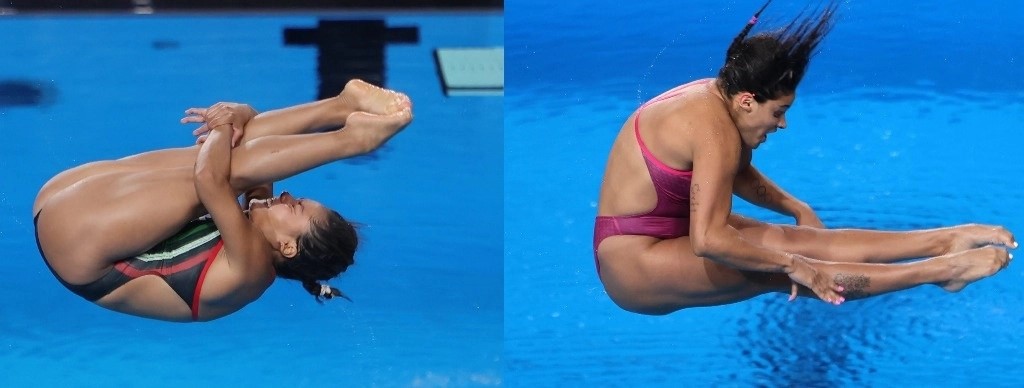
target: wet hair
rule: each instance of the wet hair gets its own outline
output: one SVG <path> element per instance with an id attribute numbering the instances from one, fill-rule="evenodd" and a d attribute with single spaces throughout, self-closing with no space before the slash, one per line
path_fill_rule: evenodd
<path id="1" fill-rule="evenodd" d="M 337 211 L 329 210 L 327 217 L 323 220 L 311 219 L 310 230 L 297 239 L 298 252 L 295 257 L 275 265 L 277 276 L 301 281 L 303 288 L 313 295 L 318 303 L 322 303 L 322 298 L 331 299 L 335 297 L 341 297 L 351 301 L 349 297 L 336 288 L 323 285 L 318 281 L 326 281 L 339 275 L 354 263 L 354 254 L 358 244 L 358 236 L 354 225 L 346 220 Z"/>
<path id="2" fill-rule="evenodd" d="M 725 63 L 719 72 L 718 77 L 726 95 L 731 96 L 744 91 L 752 93 L 756 101 L 762 102 L 794 93 L 806 70 L 810 59 L 816 52 L 816 48 L 832 27 L 837 4 L 831 3 L 815 17 L 802 18 L 803 12 L 784 28 L 760 33 L 746 38 L 761 13 L 772 0 L 768 0 L 754 15 L 739 35 L 735 37 L 727 51 Z"/>

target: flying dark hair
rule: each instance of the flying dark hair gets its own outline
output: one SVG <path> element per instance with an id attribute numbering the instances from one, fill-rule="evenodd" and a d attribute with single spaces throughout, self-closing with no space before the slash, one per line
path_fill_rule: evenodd
<path id="1" fill-rule="evenodd" d="M 831 3 L 815 17 L 802 18 L 803 14 L 799 15 L 786 27 L 772 31 L 762 32 L 747 39 L 747 36 L 761 14 L 772 0 L 768 0 L 754 15 L 740 33 L 736 36 L 727 50 L 725 63 L 719 72 L 718 79 L 728 97 L 744 91 L 753 93 L 756 101 L 761 102 L 794 93 L 806 70 L 810 59 L 816 52 L 816 48 L 833 26 L 833 20 L 837 7 L 836 3 Z"/>
<path id="2" fill-rule="evenodd" d="M 331 299 L 335 297 L 341 297 L 351 301 L 349 297 L 336 288 L 318 282 L 328 280 L 339 275 L 354 263 L 354 254 L 358 244 L 358 236 L 354 226 L 335 211 L 330 210 L 324 220 L 312 220 L 309 231 L 297 239 L 298 252 L 295 257 L 275 265 L 277 276 L 301 281 L 304 289 L 315 297 L 318 303 L 322 303 L 322 298 Z"/>

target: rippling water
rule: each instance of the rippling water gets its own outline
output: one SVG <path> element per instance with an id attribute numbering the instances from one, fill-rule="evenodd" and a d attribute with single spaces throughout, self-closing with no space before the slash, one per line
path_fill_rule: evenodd
<path id="1" fill-rule="evenodd" d="M 599 185 L 610 144 L 622 123 L 639 103 L 674 85 L 714 74 L 728 42 L 760 3 L 743 1 L 698 1 L 667 5 L 599 1 L 546 7 L 544 12 L 524 12 L 532 8 L 509 5 L 507 21 L 508 89 L 505 108 L 505 327 L 506 379 L 512 386 L 532 386 L 553 382 L 607 386 L 631 385 L 750 386 L 884 386 L 913 382 L 927 386 L 1024 385 L 1018 352 L 1024 272 L 1017 263 L 955 295 L 927 286 L 835 307 L 807 299 L 787 304 L 783 295 L 769 295 L 733 305 L 686 310 L 658 318 L 622 312 L 607 298 L 593 268 L 591 237 Z M 968 3 L 937 6 L 937 13 L 879 1 L 843 2 L 840 21 L 811 67 L 789 116 L 790 127 L 775 134 L 755 153 L 754 164 L 787 190 L 812 204 L 828 226 L 904 230 L 973 222 L 996 223 L 1024 234 L 1024 197 L 1020 193 L 1019 123 L 1024 121 L 1024 82 L 1016 75 L 1024 53 L 1017 44 L 1024 36 L 1009 15 L 1024 15 L 1023 4 L 1001 0 L 981 10 Z M 803 1 L 775 1 L 761 20 L 781 21 L 803 8 Z M 790 222 L 784 218 L 737 201 L 735 211 L 770 221 Z"/>

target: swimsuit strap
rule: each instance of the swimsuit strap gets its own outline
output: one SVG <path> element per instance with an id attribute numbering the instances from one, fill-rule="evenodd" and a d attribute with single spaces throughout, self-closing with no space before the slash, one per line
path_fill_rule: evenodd
<path id="1" fill-rule="evenodd" d="M 683 85 L 661 95 L 640 107 L 635 115 L 634 122 L 634 130 L 637 142 L 642 154 L 657 196 L 655 207 L 646 215 L 650 216 L 673 217 L 685 216 L 689 214 L 690 188 L 693 172 L 686 170 L 680 170 L 667 165 L 652 154 L 640 134 L 639 127 L 641 114 L 645 106 L 677 96 L 688 86 L 697 83 L 706 83 L 708 80 L 700 80 Z"/>
<path id="2" fill-rule="evenodd" d="M 695 81 L 679 86 L 668 91 L 641 105 L 638 109 L 634 119 L 634 131 L 637 142 L 645 160 L 656 165 L 659 170 L 665 171 L 673 175 L 689 176 L 692 175 L 692 171 L 686 171 L 673 168 L 664 163 L 654 156 L 644 142 L 639 132 L 640 118 L 643 109 L 649 105 L 680 95 L 684 89 L 692 85 L 710 82 L 710 79 L 704 79 Z"/>

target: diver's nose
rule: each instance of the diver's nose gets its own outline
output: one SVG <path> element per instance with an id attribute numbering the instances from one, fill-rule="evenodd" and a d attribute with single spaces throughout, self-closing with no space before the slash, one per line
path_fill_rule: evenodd
<path id="1" fill-rule="evenodd" d="M 295 201 L 294 200 L 293 196 L 289 193 L 286 191 L 282 191 L 279 197 L 279 198 L 282 203 L 290 204 Z"/>

